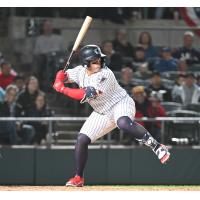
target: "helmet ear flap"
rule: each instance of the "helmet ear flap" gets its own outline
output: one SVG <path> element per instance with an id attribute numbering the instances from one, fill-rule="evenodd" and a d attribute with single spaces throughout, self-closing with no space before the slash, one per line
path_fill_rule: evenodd
<path id="1" fill-rule="evenodd" d="M 109 59 L 105 56 L 103 57 L 101 57 L 101 66 L 102 68 L 106 68 L 110 63 Z"/>
<path id="2" fill-rule="evenodd" d="M 83 67 L 87 68 L 88 67 L 89 67 L 90 62 L 86 60 L 82 60 L 82 63 Z"/>

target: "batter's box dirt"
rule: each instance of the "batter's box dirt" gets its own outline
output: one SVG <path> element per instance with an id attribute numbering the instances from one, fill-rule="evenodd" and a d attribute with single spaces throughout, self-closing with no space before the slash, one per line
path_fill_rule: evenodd
<path id="1" fill-rule="evenodd" d="M 54 186 L 0 186 L 0 191 L 200 191 L 200 186 L 190 185 L 178 185 L 180 186 L 172 185 L 126 185 L 122 186 L 114 185 L 105 186 L 99 185 L 94 185 L 96 186 L 92 186 L 76 187 Z"/>

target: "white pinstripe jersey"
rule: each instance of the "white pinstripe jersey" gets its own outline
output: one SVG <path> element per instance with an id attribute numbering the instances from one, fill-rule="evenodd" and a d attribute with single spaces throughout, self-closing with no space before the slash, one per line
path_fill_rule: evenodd
<path id="1" fill-rule="evenodd" d="M 106 114 L 108 110 L 109 111 L 111 107 L 124 98 L 127 94 L 127 93 L 118 83 L 115 77 L 113 72 L 108 68 L 102 68 L 100 71 L 89 76 L 88 75 L 86 71 L 86 68 L 80 65 L 72 69 L 68 69 L 67 71 L 68 77 L 69 80 L 75 82 L 79 85 L 80 89 L 88 86 L 92 86 L 97 90 L 102 91 L 102 94 L 96 98 L 89 101 L 88 102 L 96 112 L 103 114 Z"/>

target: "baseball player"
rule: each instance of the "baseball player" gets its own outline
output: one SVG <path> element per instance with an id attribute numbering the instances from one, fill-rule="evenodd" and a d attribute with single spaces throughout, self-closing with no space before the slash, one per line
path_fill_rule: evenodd
<path id="1" fill-rule="evenodd" d="M 58 92 L 62 93 L 67 96 L 80 101 L 81 103 L 88 102 L 94 110 L 83 125 L 78 136 L 75 148 L 76 172 L 74 177 L 69 180 L 66 184 L 66 186 L 75 186 L 79 187 L 84 185 L 84 181 L 83 174 L 85 165 L 87 160 L 88 150 L 88 145 L 94 142 L 98 139 L 117 127 L 125 132 L 131 133 L 138 140 L 153 150 L 162 164 L 166 163 L 170 156 L 168 149 L 162 144 L 158 143 L 144 127 L 134 121 L 135 111 L 135 104 L 133 100 L 121 86 L 118 83 L 113 73 L 106 65 L 106 55 L 102 54 L 101 49 L 95 45 L 86 45 L 80 50 L 80 54 L 82 65 L 76 67 L 72 69 L 69 69 L 65 72 L 61 70 L 57 73 L 53 87 Z M 70 88 L 64 86 L 64 80 L 70 82 L 76 82 L 80 88 Z"/>

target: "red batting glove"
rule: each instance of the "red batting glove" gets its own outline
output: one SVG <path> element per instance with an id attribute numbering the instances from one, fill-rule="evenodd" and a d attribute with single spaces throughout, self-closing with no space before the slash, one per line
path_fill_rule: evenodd
<path id="1" fill-rule="evenodd" d="M 53 85 L 53 88 L 58 92 L 62 93 L 65 87 L 63 82 L 57 81 L 55 81 Z"/>
<path id="2" fill-rule="evenodd" d="M 57 72 L 55 82 L 59 82 L 57 81 L 61 82 L 64 82 L 65 78 L 66 80 L 66 75 L 64 71 L 62 70 L 61 70 Z"/>

